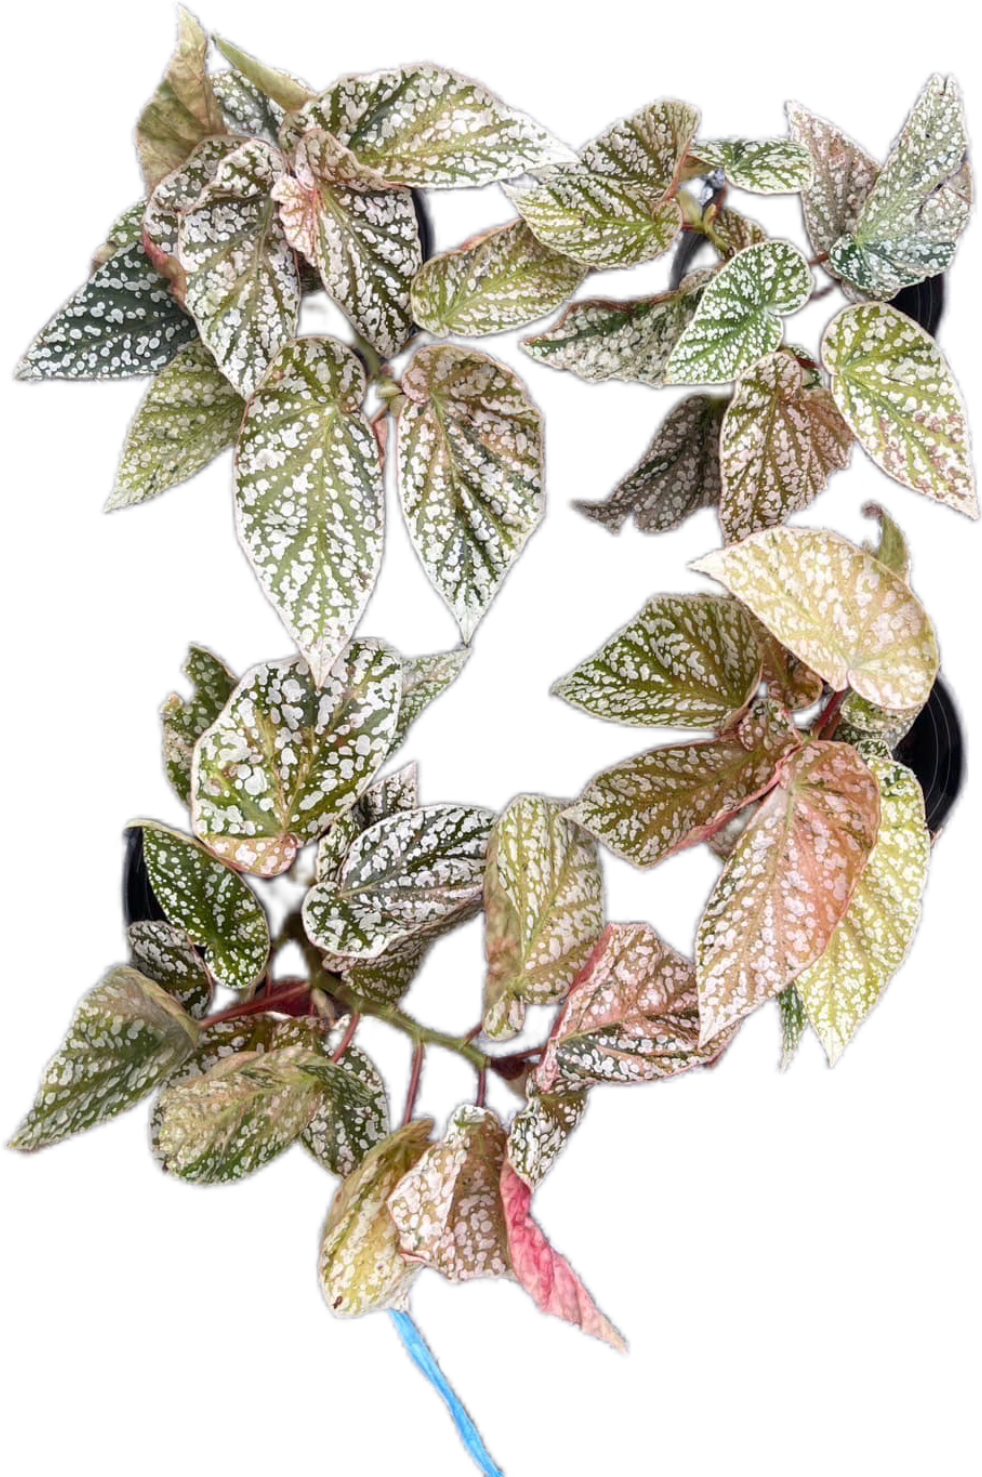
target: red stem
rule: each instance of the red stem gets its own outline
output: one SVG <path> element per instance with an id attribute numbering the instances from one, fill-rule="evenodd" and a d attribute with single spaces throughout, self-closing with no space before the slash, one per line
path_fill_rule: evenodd
<path id="1" fill-rule="evenodd" d="M 207 1029 L 217 1024 L 249 1015 L 277 1010 L 283 1004 L 309 996 L 312 988 L 308 980 L 291 980 L 284 982 L 280 988 L 272 991 L 267 991 L 250 1001 L 236 1005 L 205 1019 L 200 1023 L 203 1029 Z"/>
<path id="2" fill-rule="evenodd" d="M 351 1043 L 358 1028 L 361 1018 L 360 1014 L 356 1011 L 351 1013 L 346 1029 L 339 1045 L 332 1057 L 332 1061 L 335 1065 L 340 1062 Z"/>
<path id="3" fill-rule="evenodd" d="M 483 1108 L 486 1103 L 487 1073 L 487 1068 L 481 1068 L 477 1075 L 477 1090 L 475 1100 L 475 1105 L 479 1108 Z"/>
<path id="4" fill-rule="evenodd" d="M 411 1076 L 408 1089 L 406 1105 L 402 1122 L 403 1126 L 408 1125 L 412 1119 L 420 1084 L 425 1047 L 423 1041 L 417 1041 L 414 1051 Z"/>
<path id="5" fill-rule="evenodd" d="M 832 694 L 825 708 L 817 719 L 814 731 L 816 737 L 820 739 L 831 739 L 837 729 L 842 706 L 849 692 L 849 686 Z"/>

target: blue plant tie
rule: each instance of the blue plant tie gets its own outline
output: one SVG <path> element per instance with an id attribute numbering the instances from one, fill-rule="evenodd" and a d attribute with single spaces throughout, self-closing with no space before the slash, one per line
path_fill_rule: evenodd
<path id="1" fill-rule="evenodd" d="M 504 1477 L 488 1453 L 479 1434 L 466 1409 L 450 1385 L 412 1318 L 405 1312 L 388 1310 L 405 1348 L 416 1365 L 439 1393 L 448 1407 L 462 1441 L 476 1464 L 487 1477 Z"/>

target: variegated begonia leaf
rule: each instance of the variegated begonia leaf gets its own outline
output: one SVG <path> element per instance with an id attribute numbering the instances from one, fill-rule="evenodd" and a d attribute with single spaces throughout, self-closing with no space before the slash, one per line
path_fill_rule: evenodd
<path id="1" fill-rule="evenodd" d="M 345 985 L 368 1002 L 384 1006 L 396 1005 L 415 979 L 434 941 L 434 935 L 428 932 L 403 938 L 385 948 L 376 957 L 364 958 L 326 955 L 326 965 L 339 973 Z"/>
<path id="2" fill-rule="evenodd" d="M 402 664 L 402 694 L 396 731 L 391 747 L 393 751 L 402 744 L 411 726 L 429 705 L 456 680 L 470 656 L 472 648 L 461 646 L 448 651 L 412 658 L 404 658 Z"/>
<path id="3" fill-rule="evenodd" d="M 20 380 L 61 379 L 112 379 L 155 374 L 171 361 L 180 349 L 198 336 L 194 324 L 171 294 L 168 284 L 153 267 L 142 244 L 137 242 L 118 251 L 98 269 L 34 339 L 16 369 Z"/>
<path id="4" fill-rule="evenodd" d="M 223 1061 L 245 1054 L 255 1057 L 278 1045 L 297 1044 L 292 1028 L 298 1023 L 293 1021 L 285 1022 L 272 1014 L 256 1013 L 230 1020 L 221 1021 L 201 1029 L 194 1047 L 161 1083 L 162 1089 L 155 1100 L 150 1114 L 150 1142 L 153 1155 L 159 1161 L 163 1158 L 158 1136 L 162 1120 L 161 1101 L 164 1089 L 174 1088 L 201 1077 Z M 289 1036 L 284 1041 L 281 1031 L 285 1025 L 291 1028 Z"/>
<path id="5" fill-rule="evenodd" d="M 236 871 L 209 853 L 197 840 L 154 822 L 142 822 L 144 857 L 151 886 L 169 923 L 182 929 L 199 950 L 207 950 L 207 963 L 214 978 L 226 987 L 244 991 L 259 981 L 266 971 L 270 945 L 266 915 L 254 893 Z"/>
<path id="6" fill-rule="evenodd" d="M 222 160 L 192 207 L 181 216 L 177 253 L 185 278 L 185 304 L 224 375 L 244 398 L 251 396 L 278 351 L 294 337 L 299 314 L 300 286 L 298 267 L 270 192 L 286 167 L 280 153 L 260 139 L 247 140 Z"/>
<path id="7" fill-rule="evenodd" d="M 780 643 L 762 623 L 751 617 L 762 658 L 762 680 L 766 684 L 768 696 L 790 712 L 797 712 L 814 706 L 822 696 L 824 684 L 822 678 Z"/>
<path id="8" fill-rule="evenodd" d="M 410 1260 L 432 1268 L 452 1282 L 508 1276 L 510 1269 L 500 1190 L 500 1180 L 507 1136 L 495 1113 L 486 1108 L 463 1106 L 454 1111 L 443 1141 L 428 1146 L 419 1160 L 409 1169 L 388 1198 L 388 1209 L 399 1235 L 400 1251 Z"/>
<path id="9" fill-rule="evenodd" d="M 696 595 L 661 595 L 653 597 L 636 617 L 611 638 L 598 652 L 553 686 L 552 691 L 572 705 L 607 720 L 643 727 L 669 726 L 722 729 L 730 725 L 750 701 L 760 684 L 761 658 L 750 620 L 738 603 L 724 598 Z"/>
<path id="10" fill-rule="evenodd" d="M 837 239 L 852 230 L 879 172 L 879 165 L 869 154 L 833 124 L 794 102 L 787 102 L 786 107 L 790 137 L 809 150 L 812 163 L 812 181 L 801 193 L 803 214 L 809 239 L 816 254 L 827 253 Z M 822 264 L 831 271 L 832 263 Z"/>
<path id="11" fill-rule="evenodd" d="M 143 1098 L 189 1054 L 197 1042 L 199 1028 L 166 990 L 131 967 L 116 967 L 82 999 L 61 1049 L 48 1065 L 32 1109 L 11 1139 L 10 1147 L 26 1150 L 39 1149 L 119 1114 Z"/>
<path id="12" fill-rule="evenodd" d="M 212 355 L 199 340 L 186 345 L 154 379 L 129 428 L 113 490 L 107 502 L 107 512 L 146 501 L 190 478 L 234 442 L 246 405 L 216 365 Z"/>
<path id="13" fill-rule="evenodd" d="M 324 1168 L 343 1177 L 354 1171 L 373 1147 L 389 1134 L 388 1100 L 385 1085 L 377 1068 L 364 1051 L 349 1042 L 339 1063 L 332 1060 L 332 1053 L 339 1046 L 342 1026 L 324 1043 L 324 1059 L 309 1064 L 304 1068 L 318 1082 L 319 1092 L 314 1114 L 301 1136 L 301 1142 Z M 323 1029 L 318 1025 L 306 1029 L 323 1037 Z"/>
<path id="14" fill-rule="evenodd" d="M 184 931 L 160 920 L 146 920 L 133 923 L 126 930 L 132 966 L 145 976 L 161 986 L 196 1020 L 202 1020 L 207 1014 L 213 993 L 212 981 L 206 966 Z"/>
<path id="15" fill-rule="evenodd" d="M 525 794 L 512 801 L 495 822 L 488 849 L 484 886 L 486 972 L 483 1013 L 484 1033 L 495 1040 L 510 1037 L 522 1028 L 527 1003 L 543 1005 L 561 1001 L 603 928 L 603 878 L 594 840 L 564 815 L 564 802 Z"/>
<path id="16" fill-rule="evenodd" d="M 141 199 L 117 216 L 108 231 L 105 240 L 93 254 L 91 269 L 94 272 L 122 250 L 142 241 L 143 229 L 143 221 L 146 205 L 145 200 Z"/>
<path id="17" fill-rule="evenodd" d="M 158 184 L 146 204 L 143 223 L 143 243 L 148 255 L 159 273 L 172 283 L 175 295 L 183 303 L 186 288 L 186 275 L 178 258 L 180 225 L 184 215 L 194 208 L 206 186 L 210 184 L 222 162 L 241 148 L 243 141 L 240 137 L 224 134 L 203 140 L 186 161 Z"/>
<path id="18" fill-rule="evenodd" d="M 302 136 L 295 151 L 293 175 L 282 174 L 272 190 L 288 242 L 318 269 L 324 287 L 358 331 L 384 359 L 397 353 L 411 334 L 413 318 L 409 294 L 413 278 L 422 264 L 421 243 L 412 191 L 339 176 L 337 140 L 322 130 L 312 129 Z"/>
<path id="19" fill-rule="evenodd" d="M 912 726 L 923 706 L 921 702 L 907 708 L 888 710 L 850 690 L 842 704 L 834 735 L 839 741 L 861 744 L 869 740 L 879 740 L 890 750 L 894 750 Z M 863 506 L 863 516 L 875 518 L 880 522 L 880 535 L 876 548 L 866 540 L 862 546 L 881 564 L 909 584 L 910 554 L 907 541 L 901 529 L 885 510 L 877 504 L 870 503 Z"/>
<path id="20" fill-rule="evenodd" d="M 320 685 L 352 635 L 373 588 L 381 562 L 384 526 L 384 483 L 377 443 L 361 407 L 367 386 L 362 362 L 351 350 L 331 338 L 302 338 L 282 349 L 258 392 L 248 404 L 235 457 L 235 494 L 238 534 L 267 597 L 271 600 Z"/>
<path id="21" fill-rule="evenodd" d="M 779 779 L 736 844 L 709 899 L 697 932 L 696 956 L 702 1043 L 708 1043 L 767 999 L 774 997 L 821 956 L 846 910 L 873 847 L 880 819 L 880 800 L 876 780 L 856 750 L 844 744 L 814 740 L 784 763 Z"/>
<path id="22" fill-rule="evenodd" d="M 777 528 L 763 531 L 694 562 L 693 567 L 720 581 L 761 620 L 777 639 L 838 691 L 848 686 L 881 706 L 898 710 L 926 700 L 938 671 L 939 656 L 934 629 L 922 605 L 903 582 L 868 553 L 833 532 L 800 528 Z"/>
<path id="23" fill-rule="evenodd" d="M 808 1024 L 807 1016 L 802 998 L 795 984 L 789 984 L 778 996 L 778 1001 L 782 1032 L 782 1054 L 781 1067 L 782 1071 L 787 1070 L 797 1050 Z"/>
<path id="24" fill-rule="evenodd" d="M 224 120 L 207 71 L 208 36 L 193 15 L 179 6 L 179 26 L 177 47 L 166 72 L 153 97 L 141 113 L 136 130 L 137 150 L 148 193 L 170 172 L 182 165 L 203 138 L 224 132 Z"/>
<path id="25" fill-rule="evenodd" d="M 794 512 L 806 507 L 825 486 L 831 473 L 847 466 L 854 438 L 828 390 L 822 384 L 806 388 L 801 364 L 790 354 L 779 351 L 762 358 L 740 376 L 723 420 L 719 446 L 722 488 L 719 503 L 720 524 L 728 542 L 784 521 Z"/>
<path id="26" fill-rule="evenodd" d="M 792 138 L 777 137 L 761 140 L 752 140 L 733 138 L 709 141 L 697 140 L 692 144 L 691 157 L 710 171 L 720 169 L 732 186 L 756 193 L 767 194 L 791 193 L 806 189 L 812 180 L 812 164 L 810 152 L 802 143 Z"/>
<path id="27" fill-rule="evenodd" d="M 894 297 L 902 288 L 944 271 L 952 260 L 957 240 L 969 217 L 971 206 L 971 178 L 967 163 L 968 145 L 960 94 L 954 79 L 935 74 L 927 83 L 895 143 L 891 155 L 874 180 L 852 226 L 828 248 L 831 268 L 866 294 L 881 299 Z"/>
<path id="28" fill-rule="evenodd" d="M 821 958 L 795 980 L 810 1021 L 833 1065 L 876 1003 L 906 955 L 919 920 L 931 849 L 931 839 L 925 820 L 924 799 L 914 773 L 893 759 L 866 752 L 864 758 L 880 789 L 881 819 L 875 845 L 846 910 Z"/>
<path id="29" fill-rule="evenodd" d="M 783 318 L 804 306 L 811 294 L 812 280 L 809 265 L 798 249 L 785 241 L 769 241 L 740 250 L 716 272 L 700 298 L 696 313 L 677 341 L 663 370 L 665 384 L 714 384 L 732 380 L 747 368 L 779 346 L 783 335 Z"/>
<path id="30" fill-rule="evenodd" d="M 304 924 L 310 940 L 327 954 L 360 960 L 377 959 L 387 947 L 417 934 L 433 935 L 457 924 L 479 907 L 489 835 L 494 818 L 491 812 L 466 805 L 438 804 L 393 814 L 366 829 L 352 844 L 336 879 L 317 882 L 306 895 L 303 910 Z"/>
<path id="31" fill-rule="evenodd" d="M 798 745 L 797 731 L 778 705 L 764 699 L 754 704 L 737 725 L 715 739 L 654 748 L 597 775 L 566 814 L 615 853 L 639 867 L 651 867 L 681 849 L 704 840 L 769 785 L 781 760 Z"/>
<path id="32" fill-rule="evenodd" d="M 531 323 L 557 308 L 577 290 L 587 274 L 587 268 L 540 243 L 523 220 L 515 220 L 476 235 L 455 249 L 428 258 L 412 283 L 412 314 L 417 324 L 439 337 L 491 335 Z"/>
<path id="33" fill-rule="evenodd" d="M 318 881 L 336 879 L 350 847 L 362 831 L 393 814 L 418 808 L 418 766 L 414 760 L 398 770 L 377 779 L 362 792 L 357 803 L 334 820 L 319 841 L 316 862 L 316 877 Z"/>
<path id="34" fill-rule="evenodd" d="M 687 150 L 698 123 L 698 111 L 683 103 L 662 100 L 611 126 L 582 150 L 579 163 L 558 167 L 504 187 L 537 238 L 546 246 L 590 267 L 625 267 L 652 259 L 668 249 L 682 225 L 681 209 L 674 197 Z"/>
<path id="35" fill-rule="evenodd" d="M 522 341 L 521 348 L 532 358 L 559 370 L 568 370 L 587 382 L 603 382 L 611 378 L 660 386 L 666 363 L 675 345 L 693 317 L 712 272 L 702 270 L 685 279 L 679 289 L 635 300 L 585 299 L 572 304 L 550 330 Z"/>
<path id="36" fill-rule="evenodd" d="M 281 135 L 282 146 L 290 153 L 308 128 L 322 128 L 351 150 L 361 163 L 377 171 L 391 184 L 431 188 L 450 188 L 485 185 L 576 158 L 571 151 L 526 115 L 509 108 L 477 82 L 429 63 L 340 78 L 325 94 L 287 117 Z"/>
<path id="37" fill-rule="evenodd" d="M 515 1116 L 510 1125 L 507 1144 L 508 1159 L 515 1171 L 530 1188 L 534 1189 L 549 1171 L 585 1112 L 587 1101 L 586 1090 L 542 1093 L 529 1082 L 527 1105 Z"/>
<path id="38" fill-rule="evenodd" d="M 955 379 L 933 338 L 910 317 L 885 303 L 867 303 L 845 308 L 829 323 L 822 341 L 822 359 L 831 376 L 831 390 L 840 411 L 868 455 L 893 479 L 973 517 L 979 516 L 965 410 Z"/>
<path id="39" fill-rule="evenodd" d="M 408 1261 L 400 1252 L 398 1231 L 386 1203 L 400 1181 L 425 1152 L 434 1120 L 423 1119 L 410 1122 L 372 1148 L 355 1171 L 349 1174 L 337 1190 L 328 1215 L 320 1248 L 319 1270 L 322 1292 L 331 1310 L 337 1317 L 353 1317 L 378 1309 L 402 1306 L 421 1264 Z"/>
<path id="40" fill-rule="evenodd" d="M 192 770 L 191 809 L 193 829 L 210 850 L 243 871 L 271 877 L 289 869 L 299 849 L 355 804 L 387 757 L 397 721 L 401 684 L 399 657 L 381 642 L 353 641 L 319 689 L 314 683 L 306 663 L 298 657 L 260 664 L 243 678 L 217 720 L 197 742 Z"/>
<path id="41" fill-rule="evenodd" d="M 909 546 L 903 531 L 885 508 L 878 503 L 870 502 L 862 507 L 863 516 L 878 520 L 880 527 L 876 548 L 866 540 L 862 546 L 897 576 L 905 581 L 909 581 L 911 562 Z"/>
<path id="42" fill-rule="evenodd" d="M 765 230 L 758 222 L 746 217 L 729 207 L 723 207 L 707 214 L 704 230 L 711 243 L 724 258 L 728 258 L 749 246 L 764 243 L 769 239 Z"/>
<path id="43" fill-rule="evenodd" d="M 221 660 L 206 648 L 191 644 L 182 672 L 191 682 L 194 689 L 190 700 L 173 693 L 166 699 L 161 708 L 162 747 L 165 770 L 174 789 L 185 804 L 190 805 L 191 793 L 191 771 L 194 747 L 203 732 L 215 722 L 235 688 L 237 680 Z"/>
<path id="44" fill-rule="evenodd" d="M 221 108 L 226 132 L 245 137 L 257 137 L 273 145 L 278 144 L 278 135 L 284 111 L 248 79 L 235 70 L 225 70 L 212 76 L 212 86 Z"/>
<path id="45" fill-rule="evenodd" d="M 398 477 L 400 497 L 413 545 L 429 579 L 454 614 L 466 642 L 470 638 L 512 565 L 544 514 L 542 417 L 530 400 L 522 382 L 508 367 L 473 349 L 444 345 L 423 347 L 413 357 L 401 381 L 405 398 L 398 416 Z"/>
<path id="46" fill-rule="evenodd" d="M 215 35 L 213 39 L 218 50 L 234 69 L 266 98 L 273 102 L 282 111 L 291 112 L 301 109 L 317 95 L 302 82 L 287 73 L 267 66 L 223 37 Z"/>
<path id="47" fill-rule="evenodd" d="M 604 502 L 575 502 L 581 512 L 616 533 L 630 516 L 641 532 L 662 532 L 677 527 L 695 511 L 718 503 L 720 492 L 720 430 L 728 400 L 695 394 L 677 403 L 661 424 L 643 457 Z"/>
<path id="48" fill-rule="evenodd" d="M 609 924 L 578 977 L 555 1022 L 532 1081 L 541 1092 L 564 1092 L 602 1083 L 628 1084 L 665 1079 L 715 1060 L 729 1042 L 730 1036 L 715 1040 L 709 1048 L 699 1044 L 699 1018 L 694 965 L 666 945 L 648 924 Z"/>
<path id="49" fill-rule="evenodd" d="M 622 1337 L 596 1305 L 569 1263 L 551 1245 L 542 1230 L 530 1215 L 531 1190 L 515 1171 L 506 1157 L 502 1165 L 500 1187 L 507 1237 L 509 1257 L 515 1277 L 543 1312 L 558 1317 L 579 1327 L 585 1332 L 625 1353 L 626 1345 Z"/>

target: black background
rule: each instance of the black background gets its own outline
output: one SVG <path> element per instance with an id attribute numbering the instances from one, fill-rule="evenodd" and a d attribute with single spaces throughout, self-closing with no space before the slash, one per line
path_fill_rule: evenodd
<path id="1" fill-rule="evenodd" d="M 476 1289 L 458 1298 L 429 1278 L 418 1287 L 417 1310 L 502 1456 L 521 1475 L 640 1463 L 728 1441 L 741 1414 L 773 1457 L 804 1428 L 859 1409 L 879 1381 L 910 1381 L 898 1319 L 933 1315 L 937 1283 L 957 1280 L 939 1231 L 959 1208 L 940 1152 L 955 1127 L 947 1075 L 961 1058 L 951 1034 L 968 954 L 964 880 L 975 868 L 970 800 L 939 852 L 923 943 L 856 1051 L 831 1075 L 811 1045 L 785 1082 L 771 1075 L 772 1015 L 756 1017 L 720 1073 L 655 1093 L 600 1093 L 585 1132 L 539 1200 L 543 1218 L 635 1340 L 631 1366 L 534 1315 L 515 1289 Z M 122 1412 L 174 1435 L 193 1429 L 200 1459 L 250 1430 L 250 1456 L 266 1442 L 329 1462 L 334 1439 L 362 1441 L 362 1472 L 403 1460 L 410 1442 L 427 1469 L 463 1470 L 436 1404 L 410 1375 L 382 1319 L 337 1327 L 318 1302 L 309 1259 L 328 1184 L 298 1155 L 236 1192 L 197 1196 L 156 1179 L 145 1159 L 138 1118 L 29 1164 L 4 1161 L 13 1284 L 23 1299 L 10 1332 L 18 1370 L 7 1402 L 46 1444 L 92 1439 Z M 136 387 L 8 391 L 9 503 L 23 518 L 11 537 L 9 646 L 32 654 L 7 674 L 14 743 L 26 745 L 14 874 L 26 883 L 10 917 L 5 1123 L 13 1123 L 76 995 L 118 951 L 115 834 L 128 815 L 162 812 L 153 713 L 188 637 L 215 645 L 238 667 L 287 649 L 231 539 L 224 466 L 140 514 L 96 518 Z M 911 35 L 886 70 L 814 12 L 781 59 L 702 12 L 631 15 L 543 16 L 437 10 L 340 19 L 335 9 L 223 7 L 206 19 L 318 83 L 330 72 L 433 54 L 473 70 L 577 142 L 614 115 L 666 90 L 702 100 L 711 131 L 778 131 L 783 96 L 800 96 L 882 150 L 928 67 L 966 62 L 965 38 Z M 545 701 L 546 685 L 657 589 L 686 588 L 681 564 L 713 541 L 709 517 L 672 539 L 608 538 L 565 511 L 568 496 L 601 493 L 638 451 L 671 396 L 571 384 L 516 357 L 547 413 L 553 511 L 486 623 L 466 676 L 420 728 L 410 751 L 424 758 L 426 796 L 502 804 L 522 789 L 571 794 L 591 771 L 643 742 Z M 76 279 L 108 216 L 136 193 L 125 131 L 168 48 L 167 8 L 160 5 L 65 12 L 47 69 L 9 69 L 19 130 L 10 193 L 26 203 L 7 231 L 9 356 Z M 978 695 L 978 530 L 903 494 L 861 463 L 808 518 L 857 535 L 856 503 L 875 492 L 905 521 L 917 547 L 917 584 L 939 619 L 951 674 L 972 718 Z M 453 644 L 456 631 L 419 578 L 396 519 L 384 579 L 365 629 L 416 651 Z M 643 880 L 614 865 L 609 885 L 612 916 L 648 917 L 684 945 L 713 869 L 700 851 Z M 478 931 L 442 949 L 415 995 L 421 1015 L 461 1028 L 478 1012 Z M 975 241 L 957 266 L 948 349 L 970 395 L 978 361 L 967 302 Z M 506 212 L 494 193 L 436 202 L 444 242 Z M 440 1111 L 471 1088 L 459 1062 L 433 1060 L 426 1104 Z M 816 1351 L 840 1330 L 833 1369 Z M 616 284 L 624 292 L 658 280 L 650 272 Z M 40 1419 L 55 1408 L 72 1418 L 63 1428 Z M 383 1056 L 399 1081 L 403 1047 Z"/>

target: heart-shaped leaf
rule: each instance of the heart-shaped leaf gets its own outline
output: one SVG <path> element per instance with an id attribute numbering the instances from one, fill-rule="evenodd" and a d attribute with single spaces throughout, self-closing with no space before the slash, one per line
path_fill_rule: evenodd
<path id="1" fill-rule="evenodd" d="M 206 1016 L 213 994 L 212 980 L 201 957 L 194 948 L 185 932 L 159 920 L 146 920 L 131 924 L 126 931 L 132 966 L 143 975 L 163 987 L 191 1017 L 199 1021 Z"/>
<path id="2" fill-rule="evenodd" d="M 10 1147 L 26 1150 L 41 1148 L 119 1114 L 149 1094 L 192 1050 L 198 1038 L 198 1027 L 166 990 L 130 967 L 116 967 L 82 999 L 61 1049 L 49 1064 L 31 1110 L 10 1141 Z"/>
<path id="3" fill-rule="evenodd" d="M 695 315 L 678 340 L 665 365 L 664 382 L 670 384 L 713 384 L 733 380 L 745 369 L 778 347 L 783 335 L 782 319 L 804 306 L 811 294 L 812 280 L 808 263 L 796 247 L 782 241 L 770 241 L 742 249 L 719 269 L 702 294 Z"/>
<path id="4" fill-rule="evenodd" d="M 299 849 L 355 804 L 385 760 L 395 731 L 401 690 L 400 661 L 389 648 L 375 641 L 355 641 L 335 665 L 322 688 L 315 687 L 306 664 L 298 658 L 260 664 L 241 681 L 218 719 L 197 742 L 192 772 L 191 807 L 193 829 L 211 852 L 243 871 L 271 877 L 289 869 Z"/>
<path id="5" fill-rule="evenodd" d="M 377 444 L 361 405 L 366 389 L 364 370 L 357 355 L 332 338 L 302 338 L 279 352 L 261 387 L 247 407 L 235 458 L 235 488 L 238 534 L 262 586 L 310 666 L 317 684 L 322 684 L 353 633 L 376 580 L 382 554 L 384 521 L 384 485 Z"/>
<path id="6" fill-rule="evenodd" d="M 530 1188 L 534 1189 L 549 1171 L 585 1112 L 587 1101 L 586 1091 L 543 1093 L 533 1089 L 530 1082 L 527 1106 L 515 1116 L 510 1126 L 507 1145 L 508 1159 L 515 1171 Z"/>
<path id="7" fill-rule="evenodd" d="M 695 595 L 660 595 L 650 600 L 637 617 L 608 641 L 597 653 L 553 686 L 552 691 L 572 705 L 607 720 L 645 727 L 670 726 L 723 729 L 730 725 L 753 697 L 761 677 L 761 657 L 750 621 L 739 605 L 731 600 Z"/>
<path id="8" fill-rule="evenodd" d="M 194 690 L 191 698 L 186 700 L 172 693 L 161 707 L 162 744 L 165 769 L 172 786 L 185 804 L 191 805 L 191 770 L 194 747 L 203 732 L 216 721 L 238 681 L 221 660 L 203 646 L 191 645 L 182 672 L 192 682 Z"/>
<path id="9" fill-rule="evenodd" d="M 477 235 L 453 250 L 431 257 L 422 267 L 412 285 L 412 315 L 418 324 L 436 335 L 484 336 L 526 325 L 554 310 L 575 292 L 587 274 L 587 268 L 540 243 L 523 220 L 516 220 Z"/>
<path id="10" fill-rule="evenodd" d="M 786 760 L 779 780 L 737 842 L 708 901 L 697 933 L 696 956 L 702 1043 L 708 1043 L 763 1002 L 774 997 L 823 954 L 854 893 L 876 839 L 880 816 L 878 783 L 856 750 L 845 744 L 814 741 Z"/>
<path id="11" fill-rule="evenodd" d="M 879 165 L 869 154 L 834 125 L 795 102 L 789 102 L 786 106 L 790 136 L 809 150 L 812 164 L 811 182 L 802 191 L 802 206 L 808 237 L 816 254 L 826 253 L 840 236 L 852 230 L 879 172 Z"/>
<path id="12" fill-rule="evenodd" d="M 484 1032 L 493 1038 L 507 1038 L 521 1029 L 527 1003 L 545 1005 L 562 999 L 600 934 L 603 924 L 603 879 L 594 841 L 563 815 L 564 802 L 526 794 L 511 802 L 495 823 L 490 839 L 484 883 L 485 947 L 488 964 L 484 990 Z"/>
<path id="13" fill-rule="evenodd" d="M 643 532 L 664 532 L 678 526 L 700 508 L 717 504 L 721 488 L 720 463 L 720 430 L 728 400 L 697 395 L 688 397 L 673 408 L 659 427 L 642 459 L 603 502 L 575 502 L 577 509 L 616 533 L 632 515 L 637 528 Z"/>
<path id="14" fill-rule="evenodd" d="M 643 753 L 597 775 L 566 814 L 617 854 L 639 867 L 651 867 L 683 848 L 705 840 L 733 814 L 759 795 L 770 783 L 781 760 L 799 744 L 796 731 L 777 705 L 763 700 L 752 707 L 735 728 L 713 740 L 662 747 Z"/>
<path id="15" fill-rule="evenodd" d="M 912 319 L 885 303 L 868 303 L 844 309 L 829 323 L 822 342 L 822 359 L 831 376 L 831 390 L 840 411 L 866 452 L 893 479 L 973 517 L 979 516 L 965 410 L 958 388 L 945 359 L 932 337 Z"/>
<path id="16" fill-rule="evenodd" d="M 270 944 L 266 915 L 254 894 L 241 877 L 192 838 L 155 823 L 142 822 L 144 856 L 150 884 L 169 923 L 182 929 L 198 949 L 207 950 L 208 966 L 218 982 L 232 989 L 247 989 L 259 981 L 266 970 Z"/>
<path id="17" fill-rule="evenodd" d="M 199 341 L 186 345 L 154 379 L 129 429 L 113 491 L 106 504 L 107 511 L 141 503 L 193 476 L 234 442 L 246 405 L 216 365 L 209 351 Z"/>
<path id="18" fill-rule="evenodd" d="M 193 209 L 205 188 L 210 184 L 222 162 L 241 148 L 243 141 L 240 137 L 225 134 L 203 140 L 184 163 L 160 181 L 147 202 L 143 222 L 143 244 L 157 271 L 171 283 L 176 297 L 183 302 L 186 288 L 186 276 L 178 258 L 180 225 L 183 216 Z"/>
<path id="19" fill-rule="evenodd" d="M 836 534 L 813 529 L 779 528 L 763 531 L 695 562 L 692 566 L 720 581 L 762 621 L 777 639 L 838 691 L 848 686 L 884 708 L 901 709 L 926 700 L 938 672 L 939 656 L 934 629 L 923 607 L 906 585 L 871 555 Z"/>
<path id="20" fill-rule="evenodd" d="M 402 662 L 402 694 L 396 731 L 391 747 L 393 751 L 403 743 L 411 726 L 432 702 L 456 680 L 470 656 L 472 648 L 461 646 L 448 651 L 412 658 L 404 658 Z"/>
<path id="21" fill-rule="evenodd" d="M 905 957 L 919 920 L 931 849 L 921 789 L 911 771 L 891 758 L 869 752 L 864 756 L 880 790 L 881 820 L 875 844 L 846 911 L 819 960 L 795 980 L 810 1021 L 833 1065 L 874 1006 Z"/>
<path id="22" fill-rule="evenodd" d="M 208 36 L 193 15 L 179 6 L 179 26 L 177 47 L 165 75 L 153 97 L 141 112 L 136 131 L 137 149 L 148 193 L 169 173 L 183 163 L 202 139 L 225 131 L 222 112 L 207 73 Z"/>
<path id="23" fill-rule="evenodd" d="M 722 485 L 719 508 L 720 524 L 728 542 L 784 521 L 794 512 L 806 507 L 823 488 L 832 472 L 847 466 L 854 438 L 828 390 L 820 384 L 806 386 L 801 364 L 791 355 L 780 351 L 763 358 L 741 376 L 723 420 L 719 445 Z"/>
<path id="24" fill-rule="evenodd" d="M 401 381 L 405 399 L 398 418 L 398 474 L 400 498 L 413 544 L 429 579 L 452 611 L 467 642 L 510 568 L 544 514 L 542 417 L 529 399 L 523 383 L 509 368 L 474 350 L 448 345 L 425 347 L 415 354 Z"/>
<path id="25" fill-rule="evenodd" d="M 697 140 L 692 144 L 691 155 L 709 170 L 721 169 L 729 183 L 747 191 L 764 194 L 788 193 L 806 189 L 812 180 L 812 164 L 810 152 L 803 144 L 793 138 L 778 137 L 761 140 L 731 138 L 711 141 Z"/>

